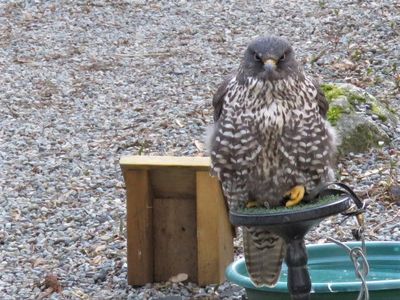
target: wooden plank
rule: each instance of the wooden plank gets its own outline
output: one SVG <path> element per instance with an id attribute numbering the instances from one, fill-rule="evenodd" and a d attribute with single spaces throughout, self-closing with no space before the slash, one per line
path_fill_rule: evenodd
<path id="1" fill-rule="evenodd" d="M 195 199 L 154 199 L 153 201 L 154 216 L 153 220 L 154 246 L 154 264 L 155 262 L 154 277 L 156 282 L 167 281 L 170 277 L 180 273 L 186 273 L 189 277 L 189 281 L 197 282 L 197 251 L 196 228 L 196 206 Z"/>
<path id="2" fill-rule="evenodd" d="M 199 285 L 206 285 L 212 283 L 219 283 L 224 281 L 224 272 L 226 267 L 233 259 L 233 233 L 229 223 L 227 211 L 218 181 L 210 176 L 208 172 L 196 171 L 197 215 L 197 234 L 198 256 L 198 281 Z"/>
<path id="3" fill-rule="evenodd" d="M 133 285 L 143 285 L 149 282 L 164 281 L 173 275 L 180 273 L 188 273 L 190 281 L 196 282 L 201 285 L 222 282 L 224 278 L 224 272 L 227 265 L 233 258 L 233 237 L 222 193 L 218 181 L 209 175 L 209 169 L 210 161 L 208 157 L 163 157 L 132 156 L 121 158 L 120 163 L 124 175 L 127 191 L 127 232 L 128 254 L 128 284 Z"/>
<path id="4" fill-rule="evenodd" d="M 197 170 L 208 170 L 210 166 L 210 157 L 184 157 L 162 156 L 125 156 L 120 159 L 120 164 L 122 168 L 133 169 L 143 168 L 146 169 L 158 168 L 171 167 L 188 167 L 193 168 Z"/>
<path id="5" fill-rule="evenodd" d="M 234 260 L 234 254 L 233 239 L 235 236 L 235 229 L 230 222 L 229 217 L 229 213 L 227 204 L 225 199 L 219 182 L 214 178 L 215 180 L 210 183 L 215 193 L 219 214 L 219 253 L 219 260 L 220 280 L 223 281 L 225 280 L 225 270 L 228 265 Z"/>
<path id="6" fill-rule="evenodd" d="M 128 271 L 128 284 L 133 285 L 143 285 L 153 281 L 153 264 L 152 221 L 152 205 L 151 192 L 149 188 L 149 179 L 148 172 L 144 170 L 129 170 L 124 172 L 124 176 L 127 190 L 127 249 Z"/>
<path id="7" fill-rule="evenodd" d="M 189 168 L 163 168 L 161 169 L 154 169 L 150 170 L 151 185 L 154 198 L 182 198 L 180 199 L 190 198 L 194 200 L 196 196 L 196 182 L 195 171 Z"/>

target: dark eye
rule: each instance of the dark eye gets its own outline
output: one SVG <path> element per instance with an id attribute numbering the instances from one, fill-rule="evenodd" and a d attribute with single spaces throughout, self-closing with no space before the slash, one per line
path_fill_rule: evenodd
<path id="1" fill-rule="evenodd" d="M 279 61 L 284 61 L 286 58 L 286 53 L 285 53 L 280 57 Z"/>
<path id="2" fill-rule="evenodd" d="M 258 53 L 254 53 L 254 60 L 257 61 L 261 61 L 261 58 L 259 54 Z"/>

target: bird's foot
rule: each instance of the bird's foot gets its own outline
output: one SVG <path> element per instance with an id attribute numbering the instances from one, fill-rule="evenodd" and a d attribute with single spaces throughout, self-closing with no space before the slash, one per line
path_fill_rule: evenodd
<path id="1" fill-rule="evenodd" d="M 300 203 L 303 199 L 305 194 L 305 187 L 302 185 L 298 185 L 294 187 L 291 190 L 285 194 L 283 198 L 284 205 L 287 207 L 291 207 L 296 205 Z"/>
<path id="2" fill-rule="evenodd" d="M 258 205 L 257 201 L 253 200 L 251 200 L 247 202 L 245 207 L 247 208 L 251 208 L 258 207 Z"/>

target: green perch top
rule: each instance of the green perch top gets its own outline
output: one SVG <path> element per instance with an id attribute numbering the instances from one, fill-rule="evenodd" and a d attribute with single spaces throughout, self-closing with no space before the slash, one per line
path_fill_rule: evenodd
<path id="1" fill-rule="evenodd" d="M 259 207 L 245 208 L 238 208 L 237 212 L 245 214 L 255 214 L 259 215 L 262 214 L 266 215 L 270 214 L 281 213 L 285 211 L 290 212 L 303 210 L 311 208 L 314 208 L 325 205 L 331 202 L 338 200 L 343 195 L 328 195 L 317 199 L 311 202 L 306 203 L 302 202 L 298 205 L 290 207 L 280 206 L 272 208 Z"/>

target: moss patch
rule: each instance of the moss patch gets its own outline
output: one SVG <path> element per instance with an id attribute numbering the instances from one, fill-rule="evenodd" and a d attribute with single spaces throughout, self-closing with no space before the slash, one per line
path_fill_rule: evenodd
<path id="1" fill-rule="evenodd" d="M 389 108 L 385 108 L 381 105 L 371 96 L 367 95 L 363 95 L 363 93 L 347 89 L 343 87 L 332 84 L 321 84 L 321 88 L 324 93 L 326 98 L 330 105 L 330 108 L 327 114 L 328 119 L 332 125 L 336 125 L 340 118 L 342 114 L 347 114 L 352 112 L 356 110 L 357 105 L 364 104 L 370 105 L 372 114 L 379 118 L 383 122 L 388 121 L 388 113 L 394 113 Z M 339 98 L 344 98 L 349 105 L 350 109 L 344 108 L 342 104 L 337 104 L 340 102 Z"/>
<path id="2" fill-rule="evenodd" d="M 361 103 L 365 103 L 367 102 L 366 98 L 355 93 L 347 91 L 346 93 L 345 93 L 347 97 L 350 104 L 354 106 Z"/>
<path id="3" fill-rule="evenodd" d="M 258 214 L 256 215 L 265 214 L 270 214 L 281 213 L 287 211 L 287 212 L 304 210 L 305 209 L 315 208 L 335 201 L 341 198 L 341 196 L 334 195 L 330 195 L 322 198 L 318 199 L 318 201 L 310 203 L 301 203 L 298 205 L 291 207 L 286 207 L 282 206 L 268 209 L 268 208 L 257 207 L 251 208 L 242 208 L 238 209 L 238 212 L 248 214 Z"/>
<path id="4" fill-rule="evenodd" d="M 329 103 L 333 101 L 335 99 L 341 96 L 345 96 L 345 91 L 341 88 L 338 87 L 334 85 L 328 84 L 321 84 L 321 86 L 320 86 L 323 92 Z"/>
<path id="5" fill-rule="evenodd" d="M 372 113 L 378 117 L 381 121 L 386 122 L 388 118 L 387 117 L 384 113 L 382 109 L 375 103 L 372 103 L 371 105 L 371 109 Z"/>
<path id="6" fill-rule="evenodd" d="M 323 92 L 329 103 L 342 96 L 345 96 L 348 100 L 351 105 L 354 106 L 361 103 L 366 103 L 367 101 L 368 100 L 364 97 L 358 94 L 345 89 L 344 89 L 332 84 L 321 84 L 321 88 Z"/>
<path id="7" fill-rule="evenodd" d="M 327 113 L 327 118 L 330 123 L 335 126 L 339 120 L 341 116 L 344 112 L 343 108 L 335 106 L 330 108 Z"/>

